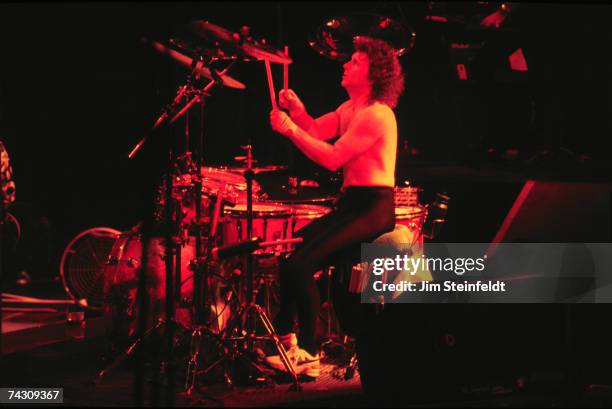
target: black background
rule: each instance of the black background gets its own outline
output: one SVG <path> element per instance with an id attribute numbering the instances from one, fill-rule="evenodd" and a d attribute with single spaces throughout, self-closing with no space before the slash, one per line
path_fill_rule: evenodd
<path id="1" fill-rule="evenodd" d="M 290 67 L 290 83 L 315 116 L 336 108 L 347 96 L 339 84 L 341 65 L 317 54 L 307 46 L 306 36 L 328 18 L 359 11 L 381 13 L 415 28 L 417 40 L 414 50 L 401 58 L 406 74 L 406 91 L 397 109 L 400 145 L 418 149 L 417 157 L 401 151 L 398 166 L 398 180 L 411 178 L 411 166 L 425 163 L 460 164 L 480 169 L 490 147 L 496 152 L 517 147 L 523 160 L 543 149 L 555 150 L 561 147 L 600 163 L 609 163 L 612 156 L 607 148 L 611 129 L 610 84 L 612 34 L 609 27 L 612 7 L 607 5 L 549 4 L 523 3 L 504 25 L 509 31 L 491 31 L 475 35 L 487 43 L 470 66 L 473 81 L 458 81 L 452 64 L 458 56 L 449 53 L 449 43 L 464 38 L 465 31 L 425 22 L 426 3 L 374 2 L 118 3 L 4 4 L 0 8 L 0 136 L 9 152 L 14 170 L 18 202 L 12 207 L 34 231 L 41 223 L 52 238 L 49 253 L 51 267 L 71 237 L 88 227 L 107 226 L 126 230 L 141 220 L 143 180 L 158 170 L 127 159 L 127 153 L 139 141 L 189 72 L 140 41 L 143 35 L 164 40 L 181 24 L 201 18 L 235 31 L 243 24 L 252 27 L 252 34 L 280 48 L 287 43 L 295 63 Z M 269 100 L 263 62 L 238 63 L 229 74 L 247 85 L 246 91 L 215 87 L 205 106 L 205 163 L 231 165 L 233 156 L 241 154 L 240 146 L 251 140 L 261 164 L 287 164 L 291 148 L 282 137 L 272 132 L 268 124 Z M 506 57 L 519 47 L 525 52 L 529 73 L 511 72 Z M 317 172 L 322 177 L 330 176 L 293 151 L 297 171 L 304 178 Z M 185 120 L 181 120 L 161 137 L 183 141 Z M 282 68 L 273 66 L 277 89 L 282 85 Z M 194 138 L 199 129 L 192 122 L 191 134 Z"/>

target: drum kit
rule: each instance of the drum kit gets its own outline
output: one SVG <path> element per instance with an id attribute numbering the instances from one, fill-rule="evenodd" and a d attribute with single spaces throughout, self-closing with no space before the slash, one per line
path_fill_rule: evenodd
<path id="1" fill-rule="evenodd" d="M 279 260 L 292 251 L 301 240 L 295 236 L 302 227 L 331 211 L 327 198 L 318 197 L 301 200 L 269 200 L 266 193 L 255 179 L 255 174 L 285 171 L 283 166 L 254 166 L 252 146 L 247 144 L 241 166 L 214 167 L 203 164 L 201 152 L 196 153 L 194 161 L 190 152 L 170 156 L 178 159 L 170 165 L 155 198 L 153 224 L 162 227 L 149 233 L 140 225 L 116 235 L 103 272 L 104 303 L 100 307 L 112 315 L 112 321 L 131 321 L 124 329 L 131 345 L 100 373 L 101 378 L 132 353 L 152 331 L 164 325 L 170 333 L 182 327 L 192 338 L 184 391 L 191 394 L 198 376 L 209 372 L 215 367 L 222 367 L 226 381 L 234 383 L 228 365 L 238 354 L 255 353 L 259 341 L 272 341 L 293 379 L 293 386 L 299 389 L 298 379 L 283 347 L 280 343 L 269 318 L 276 301 L 274 297 Z M 207 21 L 195 21 L 183 27 L 180 35 L 171 38 L 165 43 L 142 39 L 158 51 L 192 70 L 187 83 L 179 88 L 173 101 L 165 108 L 152 127 L 152 131 L 172 124 L 196 104 L 203 104 L 215 84 L 240 90 L 247 87 L 227 74 L 231 66 L 238 61 L 261 61 L 265 63 L 272 106 L 276 107 L 270 64 L 282 64 L 285 68 L 284 88 L 288 82 L 288 65 L 292 63 L 287 50 L 279 51 L 264 42 L 252 38 L 246 26 L 236 33 Z M 373 24 L 379 29 L 389 26 L 395 36 L 401 36 L 401 27 L 389 19 L 366 21 L 362 17 L 356 25 L 343 18 L 321 26 L 320 33 L 326 41 L 311 40 L 314 50 L 335 58 L 340 50 L 330 46 L 330 39 L 339 33 L 345 36 L 352 30 Z M 420 232 L 428 210 L 418 203 L 418 189 L 409 187 L 396 189 L 398 223 L 405 224 L 414 233 L 414 240 L 422 240 Z M 219 347 L 213 364 L 200 371 L 203 339 L 208 338 Z M 138 315 L 143 303 L 137 296 L 144 288 L 150 301 L 144 318 Z M 151 132 L 135 145 L 128 157 L 134 157 L 155 133 Z M 230 62 L 225 69 L 218 71 L 213 62 Z M 196 85 L 195 78 L 210 80 L 203 88 Z M 136 326 L 136 322 L 146 322 L 147 332 Z M 406 36 L 408 48 L 414 39 L 414 34 Z M 120 324 L 113 322 L 113 332 L 117 333 Z"/>

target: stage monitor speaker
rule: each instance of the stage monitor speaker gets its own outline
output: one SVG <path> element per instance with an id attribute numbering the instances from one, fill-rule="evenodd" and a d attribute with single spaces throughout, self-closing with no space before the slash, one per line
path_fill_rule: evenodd
<path id="1" fill-rule="evenodd" d="M 529 180 L 523 186 L 514 203 L 492 241 L 493 243 L 512 242 L 587 243 L 610 242 L 612 238 L 612 184 L 604 183 L 575 183 L 541 182 Z"/>
<path id="2" fill-rule="evenodd" d="M 608 369 L 612 363 L 612 328 L 603 324 L 610 315 L 612 304 L 595 304 L 593 297 L 584 295 L 597 283 L 602 286 L 610 282 L 608 271 L 596 271 L 592 264 L 581 262 L 582 269 L 574 270 L 580 275 L 559 280 L 556 296 L 558 300 L 566 300 L 569 304 L 529 305 L 519 305 L 512 307 L 517 316 L 523 317 L 514 327 L 515 332 L 539 334 L 539 345 L 530 350 L 540 353 L 552 349 L 561 352 L 558 356 L 564 367 L 581 383 L 595 382 L 610 384 L 612 380 Z M 527 181 L 518 196 L 492 241 L 496 243 L 512 242 L 543 243 L 608 243 L 612 241 L 612 183 L 567 183 Z M 555 334 L 564 334 L 556 341 L 536 327 L 545 323 L 550 326 L 548 318 L 536 320 L 531 314 L 547 311 L 548 316 L 563 320 L 563 329 L 557 324 L 552 325 Z M 578 244 L 572 250 L 573 257 L 589 257 L 586 248 Z M 508 305 L 498 305 L 496 311 L 507 310 Z M 580 304 L 573 304 L 570 300 L 581 300 Z"/>
<path id="3" fill-rule="evenodd" d="M 569 379 L 564 385 L 579 388 L 589 384 L 610 384 L 609 368 L 612 363 L 612 329 L 606 324 L 612 304 L 565 304 L 557 303 L 525 304 L 388 304 L 376 321 L 377 328 L 356 338 L 363 389 L 378 402 L 395 405 L 411 403 L 446 391 L 449 395 L 468 386 L 493 384 L 539 373 L 551 373 L 558 379 Z M 609 242 L 611 237 L 611 208 L 612 184 L 539 182 L 527 181 L 521 187 L 513 183 L 491 184 L 485 189 L 470 189 L 470 184 L 449 194 L 455 199 L 451 206 L 456 204 L 454 223 L 460 233 L 469 223 L 475 226 L 461 237 L 466 240 L 487 237 L 497 243 L 510 242 L 576 243 Z"/>

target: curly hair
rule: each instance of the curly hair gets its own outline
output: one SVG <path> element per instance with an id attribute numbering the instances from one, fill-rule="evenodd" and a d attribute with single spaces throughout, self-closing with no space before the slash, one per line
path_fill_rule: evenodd
<path id="1" fill-rule="evenodd" d="M 396 107 L 399 98 L 404 90 L 404 75 L 400 64 L 398 58 L 396 50 L 383 40 L 363 36 L 359 36 L 354 38 L 354 47 L 356 52 L 362 52 L 368 56 L 369 64 L 369 79 L 371 83 L 371 87 L 370 100 L 384 103 L 388 105 L 392 108 Z"/>

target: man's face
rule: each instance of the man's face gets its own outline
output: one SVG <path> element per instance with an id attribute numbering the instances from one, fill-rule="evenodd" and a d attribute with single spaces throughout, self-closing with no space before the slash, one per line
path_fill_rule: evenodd
<path id="1" fill-rule="evenodd" d="M 369 81 L 368 77 L 369 73 L 369 60 L 367 55 L 362 52 L 355 52 L 349 61 L 343 65 L 344 71 L 341 84 L 344 88 L 349 88 L 369 86 Z"/>

